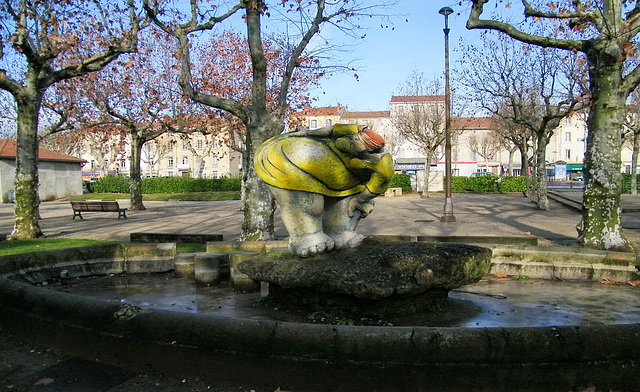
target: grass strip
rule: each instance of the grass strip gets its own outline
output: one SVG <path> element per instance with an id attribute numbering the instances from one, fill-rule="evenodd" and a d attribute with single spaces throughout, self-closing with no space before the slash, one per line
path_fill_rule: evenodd
<path id="1" fill-rule="evenodd" d="M 83 239 L 60 238 L 40 238 L 36 239 L 10 240 L 4 241 L 0 241 L 0 256 L 12 255 L 15 254 L 54 250 L 78 247 L 97 245 L 117 244 L 117 241 Z"/>

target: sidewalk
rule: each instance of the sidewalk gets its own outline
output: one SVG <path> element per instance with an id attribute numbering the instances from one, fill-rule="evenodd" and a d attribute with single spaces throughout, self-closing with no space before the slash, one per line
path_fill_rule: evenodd
<path id="1" fill-rule="evenodd" d="M 475 235 L 508 236 L 532 235 L 539 238 L 540 245 L 566 245 L 574 243 L 577 238 L 576 226 L 581 220 L 580 213 L 555 201 L 550 201 L 550 211 L 542 211 L 535 208 L 535 204 L 520 194 L 491 194 L 455 193 L 452 198 L 455 223 L 443 223 L 439 221 L 443 213 L 444 199 L 443 194 L 433 194 L 430 198 L 423 199 L 414 194 L 395 197 L 380 197 L 376 199 L 376 207 L 370 216 L 360 222 L 358 232 L 368 235 L 450 236 Z M 225 240 L 234 240 L 240 236 L 243 216 L 240 201 L 149 201 L 144 203 L 147 211 L 127 211 L 128 219 L 117 219 L 117 213 L 85 213 L 85 219 L 72 219 L 72 211 L 69 202 L 54 201 L 42 203 L 40 224 L 45 235 L 52 237 L 107 239 L 129 242 L 129 233 L 142 232 L 185 234 L 222 234 Z M 625 234 L 630 241 L 640 244 L 640 211 L 640 195 L 622 195 L 623 209 L 630 212 L 623 213 L 622 222 Z M 0 204 L 0 233 L 10 233 L 13 228 L 13 204 Z M 284 239 L 287 235 L 277 210 L 276 215 L 276 234 Z M 581 198 L 581 192 L 568 190 L 561 193 L 569 197 Z M 128 200 L 119 200 L 120 206 L 128 206 Z"/>

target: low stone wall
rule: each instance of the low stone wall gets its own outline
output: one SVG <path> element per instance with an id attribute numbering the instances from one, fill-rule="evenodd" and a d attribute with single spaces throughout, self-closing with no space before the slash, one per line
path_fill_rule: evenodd
<path id="1" fill-rule="evenodd" d="M 139 244 L 124 243 L 113 245 L 103 245 L 12 255 L 0 257 L 0 277 L 23 281 L 29 283 L 38 283 L 53 278 L 59 278 L 64 270 L 64 276 L 70 278 L 117 273 L 166 272 L 174 269 L 174 257 L 176 253 L 176 247 L 175 243 L 155 244 Z"/>

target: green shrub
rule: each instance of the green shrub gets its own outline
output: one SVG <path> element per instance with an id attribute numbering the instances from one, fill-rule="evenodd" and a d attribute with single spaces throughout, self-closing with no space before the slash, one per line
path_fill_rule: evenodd
<path id="1" fill-rule="evenodd" d="M 526 177 L 522 176 L 507 176 L 501 178 L 499 182 L 499 189 L 498 187 L 499 192 L 504 193 L 518 192 L 522 192 L 526 191 Z"/>
<path id="2" fill-rule="evenodd" d="M 480 177 L 452 177 L 452 191 L 457 192 L 469 191 L 472 192 L 498 192 L 502 193 L 517 192 L 524 192 L 526 189 L 526 177 L 520 176 L 503 177 L 485 176 Z"/>
<path id="3" fill-rule="evenodd" d="M 241 179 L 237 178 L 201 179 L 195 179 L 187 177 L 161 177 L 157 178 L 142 179 L 142 194 L 161 193 L 209 192 L 226 191 L 240 191 L 241 187 Z M 100 193 L 130 193 L 128 179 L 121 176 L 106 176 L 91 184 L 90 191 Z"/>
<path id="4" fill-rule="evenodd" d="M 631 174 L 622 173 L 622 193 L 630 193 L 631 189 Z M 636 175 L 636 186 L 639 191 L 640 189 L 640 175 Z"/>
<path id="5" fill-rule="evenodd" d="M 389 186 L 390 188 L 395 187 L 403 188 L 402 189 L 403 194 L 412 192 L 411 181 L 411 179 L 409 175 L 403 174 L 394 174 L 394 175 L 391 180 Z"/>
<path id="6" fill-rule="evenodd" d="M 96 182 L 90 183 L 89 190 L 95 193 L 130 193 L 128 178 L 121 176 L 112 175 L 108 175 L 98 179 Z"/>

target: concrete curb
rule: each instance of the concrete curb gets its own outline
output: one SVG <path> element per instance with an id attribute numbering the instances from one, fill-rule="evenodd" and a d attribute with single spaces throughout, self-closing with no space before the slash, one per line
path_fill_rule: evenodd
<path id="1" fill-rule="evenodd" d="M 217 352 L 281 358 L 297 361 L 304 360 L 391 365 L 421 366 L 429 364 L 490 364 L 607 361 L 640 359 L 640 324 L 600 326 L 577 326 L 502 328 L 443 328 L 419 327 L 341 326 L 291 323 L 262 320 L 236 319 L 161 310 L 141 310 L 128 304 L 120 304 L 46 290 L 8 279 L 0 279 L 0 304 L 7 315 L 28 314 L 29 318 L 74 329 L 90 329 L 100 334 L 144 341 L 150 344 L 192 347 Z"/>

